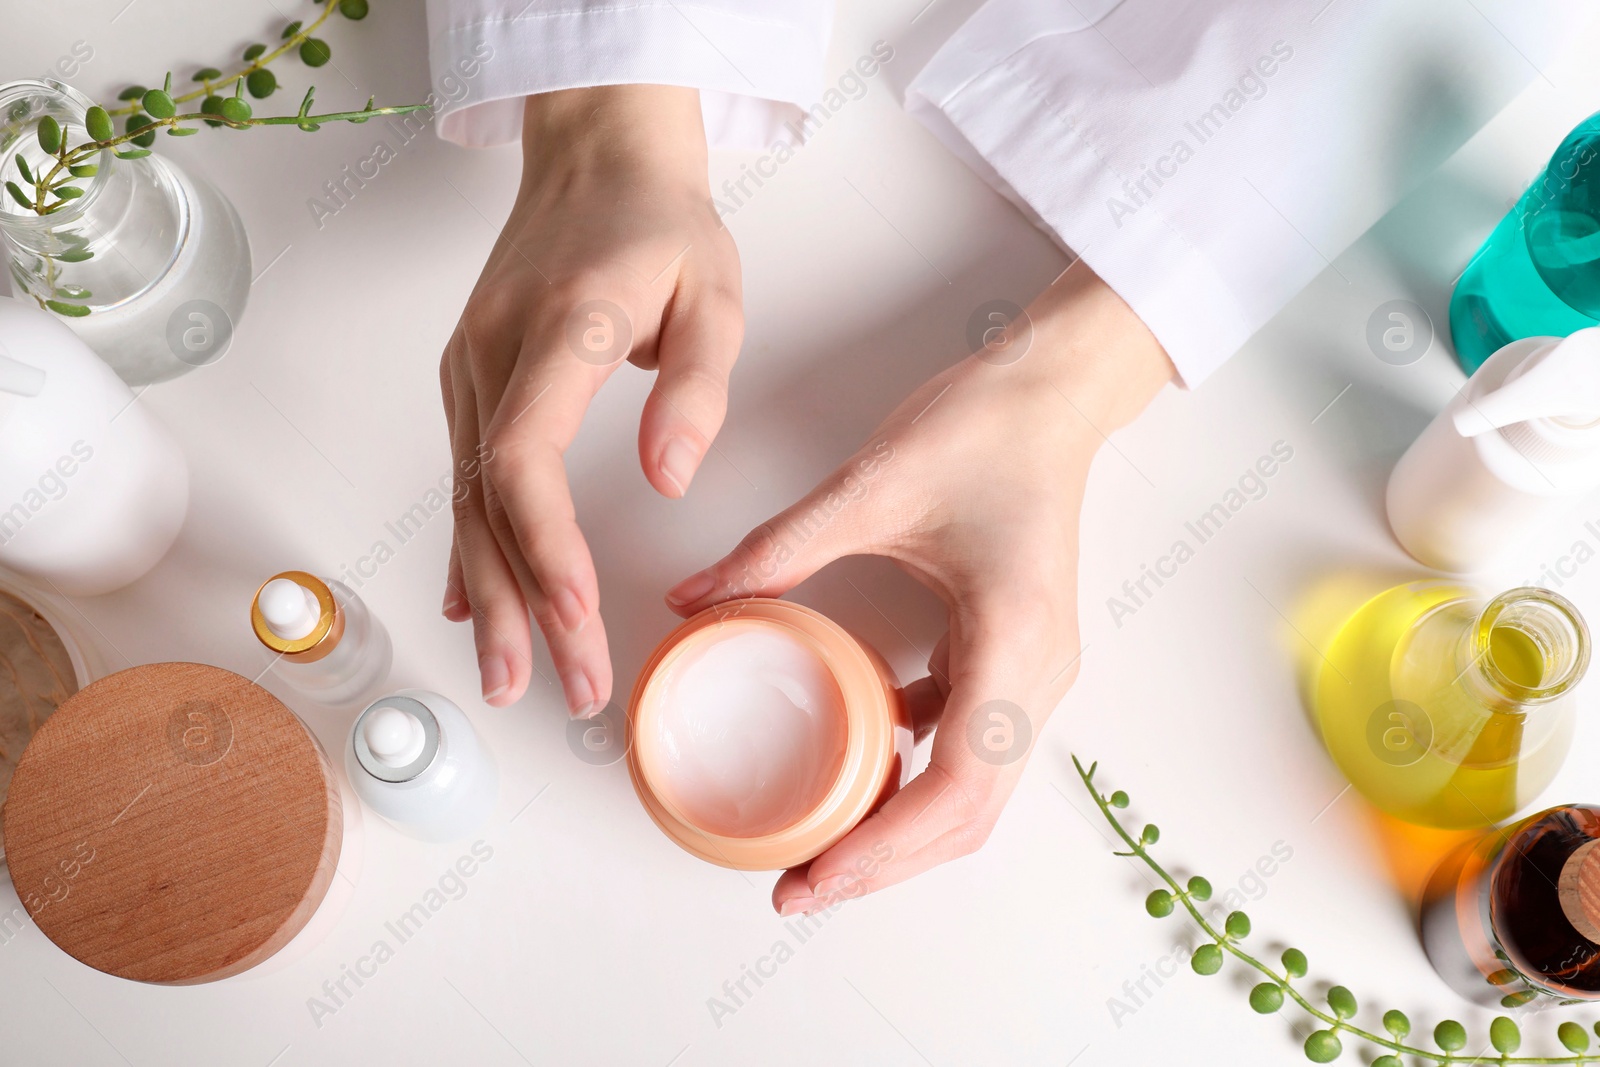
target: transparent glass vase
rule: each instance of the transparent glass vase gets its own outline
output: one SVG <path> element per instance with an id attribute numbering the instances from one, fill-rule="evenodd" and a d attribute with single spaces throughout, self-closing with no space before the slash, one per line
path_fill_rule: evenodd
<path id="1" fill-rule="evenodd" d="M 222 357 L 245 307 L 251 279 L 251 258 L 244 228 L 231 204 L 215 188 L 158 153 L 127 161 L 103 150 L 95 162 L 99 173 L 73 182 L 84 194 L 45 216 L 20 205 L 9 195 L 0 195 L 0 244 L 7 258 L 14 295 L 88 310 L 61 318 L 132 386 L 167 380 Z M 23 183 L 16 158 L 21 155 L 37 178 L 57 163 L 40 148 L 36 132 L 40 119 L 50 115 L 61 125 L 68 146 L 86 141 L 85 116 L 93 101 L 60 82 L 26 80 L 0 85 L 0 180 L 16 182 L 27 195 L 33 188 Z"/>

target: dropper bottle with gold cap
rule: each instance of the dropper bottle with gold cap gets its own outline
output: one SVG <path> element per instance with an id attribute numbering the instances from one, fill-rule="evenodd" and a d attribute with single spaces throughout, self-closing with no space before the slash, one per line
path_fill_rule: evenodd
<path id="1" fill-rule="evenodd" d="M 333 708 L 359 704 L 387 679 L 392 662 L 392 643 L 386 630 L 355 592 L 337 580 L 323 579 L 303 571 L 285 571 L 263 583 L 252 601 L 251 622 L 256 637 L 277 656 L 271 669 L 284 682 L 316 702 Z"/>

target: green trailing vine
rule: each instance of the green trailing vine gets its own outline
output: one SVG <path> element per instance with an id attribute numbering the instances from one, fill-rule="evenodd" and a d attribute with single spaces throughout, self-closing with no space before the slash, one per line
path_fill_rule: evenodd
<path id="1" fill-rule="evenodd" d="M 1337 985 L 1328 990 L 1324 1009 L 1293 985 L 1309 973 L 1306 953 L 1292 946 L 1281 954 L 1281 971 L 1264 963 L 1240 946 L 1253 929 L 1247 913 L 1236 910 L 1227 915 L 1220 930 L 1195 906 L 1212 898 L 1212 887 L 1204 877 L 1194 876 L 1181 885 L 1148 851 L 1161 838 L 1158 826 L 1147 823 L 1136 838 L 1122 825 L 1114 811 L 1129 807 L 1128 793 L 1118 790 L 1108 796 L 1100 793 L 1093 780 L 1098 764 L 1085 769 L 1075 755 L 1072 762 L 1096 805 L 1127 849 L 1114 854 L 1140 859 L 1167 887 L 1154 889 L 1145 899 L 1145 909 L 1152 917 L 1165 918 L 1183 909 L 1208 939 L 1192 951 L 1190 966 L 1198 975 L 1217 975 L 1229 955 L 1258 972 L 1264 978 L 1249 991 L 1249 1005 L 1260 1014 L 1274 1014 L 1290 1003 L 1321 1025 L 1304 1040 L 1304 1053 L 1312 1063 L 1330 1063 L 1341 1056 L 1346 1038 L 1363 1043 L 1378 1053 L 1371 1067 L 1403 1067 L 1403 1056 L 1434 1064 L 1600 1064 L 1600 1050 L 1590 1054 L 1590 1033 L 1575 1021 L 1560 1022 L 1555 1037 L 1573 1055 L 1560 1057 L 1516 1056 L 1523 1038 L 1519 1025 L 1508 1016 L 1497 1016 L 1489 1026 L 1488 1042 L 1495 1054 L 1467 1053 L 1468 1034 L 1462 1022 L 1444 1019 L 1432 1031 L 1433 1049 L 1407 1043 L 1413 1028 L 1405 1013 L 1391 1009 L 1382 1016 L 1383 1035 L 1355 1024 L 1358 1002 L 1348 988 Z M 1600 1022 L 1593 1029 L 1600 1036 Z"/>
<path id="2" fill-rule="evenodd" d="M 84 123 L 85 139 L 74 145 L 56 118 L 43 116 L 36 126 L 37 142 L 49 162 L 30 166 L 20 152 L 14 157 L 18 178 L 4 181 L 5 192 L 21 207 L 41 217 L 54 214 L 86 194 L 78 180 L 96 177 L 102 152 L 110 151 L 117 159 L 134 160 L 150 155 L 157 133 L 164 129 L 171 137 L 197 134 L 202 125 L 242 130 L 257 126 L 292 125 L 310 133 L 330 122 L 362 123 L 379 116 L 405 114 L 426 109 L 426 104 L 376 107 L 372 96 L 360 110 L 312 114 L 315 87 L 308 88 L 295 115 L 256 117 L 249 97 L 262 101 L 280 88 L 270 63 L 294 51 L 307 67 L 320 67 L 331 59 L 331 46 L 315 34 L 337 10 L 349 20 L 361 20 L 369 14 L 369 0 L 312 0 L 323 8 L 312 22 L 293 21 L 283 28 L 276 48 L 257 41 L 243 49 L 241 66 L 230 74 L 214 67 L 201 68 L 192 77 L 199 87 L 185 92 L 175 92 L 170 70 L 159 90 L 133 84 L 118 94 L 124 105 L 109 109 L 95 104 L 87 110 Z M 45 280 L 52 293 L 70 300 L 36 298 L 43 307 L 69 317 L 87 316 L 90 307 L 74 302 L 93 295 L 80 287 L 58 285 L 58 264 L 84 262 L 94 255 L 80 235 L 62 233 L 60 252 L 44 256 Z M 113 116 L 125 116 L 122 133 L 117 132 Z M 197 110 L 185 110 L 183 106 L 200 100 Z"/>

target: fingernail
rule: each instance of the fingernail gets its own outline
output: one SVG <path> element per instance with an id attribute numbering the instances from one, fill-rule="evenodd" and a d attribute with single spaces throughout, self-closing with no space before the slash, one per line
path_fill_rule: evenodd
<path id="1" fill-rule="evenodd" d="M 660 461 L 660 472 L 675 488 L 679 497 L 685 495 L 687 488 L 693 477 L 699 456 L 687 441 L 680 437 L 673 437 L 663 449 Z"/>
<path id="2" fill-rule="evenodd" d="M 589 710 L 596 701 L 594 690 L 586 675 L 578 670 L 562 677 L 564 691 L 567 699 L 570 714 L 574 717 L 587 717 Z"/>
<path id="3" fill-rule="evenodd" d="M 598 701 L 594 701 L 582 707 L 569 712 L 570 716 L 574 719 L 584 720 L 592 718 L 602 710 L 603 706 Z"/>
<path id="4" fill-rule="evenodd" d="M 458 612 L 465 604 L 465 599 L 452 583 L 447 585 L 443 600 L 441 611 L 444 616 L 448 618 L 453 614 Z"/>
<path id="5" fill-rule="evenodd" d="M 677 606 L 683 606 L 698 601 L 710 593 L 715 584 L 715 576 L 709 569 L 690 577 L 668 591 L 666 598 L 668 603 Z"/>
<path id="6" fill-rule="evenodd" d="M 785 917 L 808 911 L 818 903 L 814 897 L 804 896 L 789 898 L 781 904 L 779 910 L 780 916 Z"/>
<path id="7" fill-rule="evenodd" d="M 815 897 L 824 900 L 831 898 L 848 888 L 854 879 L 849 875 L 841 875 L 824 879 L 812 888 L 812 892 Z"/>
<path id="8" fill-rule="evenodd" d="M 489 655 L 480 659 L 480 670 L 482 682 L 482 693 L 484 701 L 491 701 L 506 692 L 510 683 L 510 673 L 508 665 L 503 658 L 497 655 Z"/>
<path id="9" fill-rule="evenodd" d="M 586 621 L 586 616 L 581 603 L 576 595 L 568 589 L 558 589 L 552 597 L 552 603 L 558 617 L 564 628 L 571 633 L 577 633 L 582 629 Z"/>

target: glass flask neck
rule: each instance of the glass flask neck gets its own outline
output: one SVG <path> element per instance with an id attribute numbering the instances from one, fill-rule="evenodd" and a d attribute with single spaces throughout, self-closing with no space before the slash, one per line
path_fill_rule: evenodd
<path id="1" fill-rule="evenodd" d="M 1571 690 L 1582 680 L 1590 660 L 1590 644 L 1586 624 L 1573 604 L 1551 591 L 1533 587 L 1521 587 L 1507 591 L 1489 601 L 1467 632 L 1464 652 L 1468 662 L 1462 674 L 1471 687 L 1496 706 L 1522 708 L 1550 703 Z"/>
<path id="2" fill-rule="evenodd" d="M 166 276 L 190 230 L 190 204 L 176 167 L 156 156 L 124 161 L 105 149 L 76 165 L 96 167 L 94 173 L 66 178 L 69 185 L 83 192 L 42 214 L 8 194 L 0 197 L 0 243 L 19 291 L 64 314 L 82 315 L 114 309 L 149 291 Z M 0 179 L 15 184 L 25 199 L 36 202 L 34 187 L 26 178 L 59 182 L 65 175 L 60 158 L 45 153 L 38 142 L 38 125 L 47 116 L 60 124 L 64 145 L 81 145 L 89 140 L 84 123 L 91 101 L 71 87 L 55 81 L 24 80 L 0 85 Z M 56 204 L 53 194 L 45 194 L 47 204 Z"/>

